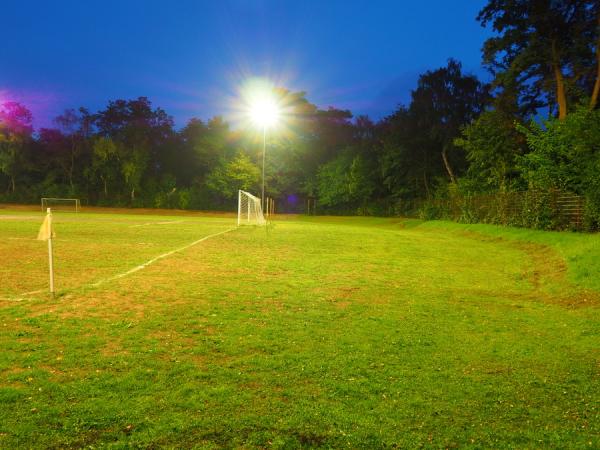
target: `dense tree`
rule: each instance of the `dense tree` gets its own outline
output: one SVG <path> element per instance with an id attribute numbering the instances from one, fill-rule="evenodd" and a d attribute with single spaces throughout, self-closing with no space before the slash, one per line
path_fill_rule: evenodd
<path id="1" fill-rule="evenodd" d="M 93 155 L 91 167 L 89 167 L 87 174 L 91 180 L 100 180 L 102 185 L 102 189 L 105 201 L 109 199 L 109 185 L 117 181 L 119 170 L 119 165 L 117 147 L 112 138 L 100 136 L 94 140 L 93 147 Z"/>
<path id="2" fill-rule="evenodd" d="M 401 107 L 391 116 L 385 119 L 381 126 L 382 145 L 381 164 L 383 180 L 395 197 L 432 196 L 435 187 L 445 176 L 452 182 L 466 170 L 466 161 L 463 152 L 454 145 L 454 139 L 459 136 L 461 127 L 468 124 L 482 112 L 488 98 L 486 87 L 473 76 L 462 73 L 461 66 L 457 61 L 449 60 L 447 66 L 433 71 L 429 71 L 419 77 L 418 86 L 412 93 L 411 105 L 407 108 Z"/>
<path id="3" fill-rule="evenodd" d="M 214 167 L 215 163 L 213 156 L 218 160 L 218 153 L 215 155 L 210 147 L 206 145 L 206 136 L 208 133 L 208 126 L 201 120 L 193 117 L 180 132 L 181 148 L 178 155 L 172 155 L 172 161 L 167 165 L 171 168 L 170 172 L 178 174 L 181 181 L 190 184 L 195 179 L 203 179 L 208 171 Z M 174 168 L 179 166 L 179 169 Z"/>
<path id="4" fill-rule="evenodd" d="M 521 160 L 521 164 L 524 176 L 532 187 L 546 189 L 554 188 L 567 190 L 583 194 L 590 192 L 590 189 L 598 190 L 600 199 L 600 180 L 598 176 L 600 169 L 600 110 L 591 111 L 581 108 L 567 117 L 565 121 L 558 121 L 552 118 L 545 122 L 543 126 L 532 120 L 528 127 L 521 126 L 520 130 L 526 135 L 527 141 L 532 151 L 525 155 Z"/>
<path id="5" fill-rule="evenodd" d="M 471 193 L 500 191 L 504 192 L 521 186 L 520 174 L 517 168 L 518 157 L 526 153 L 525 137 L 516 129 L 514 117 L 496 109 L 484 113 L 471 124 L 467 125 L 464 129 L 461 137 L 455 140 L 455 144 L 465 150 L 469 167 L 464 181 L 467 191 Z"/>
<path id="6" fill-rule="evenodd" d="M 260 170 L 250 159 L 245 153 L 239 152 L 233 159 L 229 160 L 222 159 L 217 167 L 207 176 L 206 183 L 215 195 L 227 199 L 232 199 L 236 196 L 239 189 L 257 192 L 260 175 Z"/>
<path id="7" fill-rule="evenodd" d="M 529 113 L 533 113 L 541 106 L 558 104 L 558 118 L 566 117 L 569 105 L 592 94 L 591 106 L 595 107 L 598 95 L 600 67 L 597 62 L 598 58 L 600 5 L 596 0 L 490 0 L 477 17 L 483 26 L 491 25 L 497 35 L 487 40 L 484 45 L 484 62 L 494 75 L 496 87 L 512 89 L 516 86 L 519 93 L 520 102 Z"/>
<path id="8" fill-rule="evenodd" d="M 116 145 L 121 174 L 126 185 L 131 203 L 136 200 L 136 192 L 140 190 L 143 182 L 145 173 L 148 172 L 149 177 L 156 179 L 163 173 L 167 156 L 175 148 L 169 147 L 174 135 L 172 118 L 161 108 L 153 109 L 150 101 L 143 96 L 135 100 L 119 100 L 110 102 L 107 108 L 97 113 L 94 122 L 100 136 L 109 137 Z"/>
<path id="9" fill-rule="evenodd" d="M 76 175 L 77 165 L 83 154 L 89 149 L 87 145 L 87 139 L 90 135 L 93 118 L 85 108 L 81 108 L 77 111 L 73 109 L 66 109 L 63 114 L 55 118 L 55 122 L 59 128 L 66 141 L 63 145 L 66 151 L 64 153 L 66 157 L 67 163 L 63 162 L 61 165 L 66 172 L 68 177 L 68 182 L 70 187 L 71 195 L 75 194 L 75 180 L 76 176 L 81 180 L 83 173 L 82 167 Z"/>
<path id="10" fill-rule="evenodd" d="M 353 148 L 348 148 L 329 162 L 320 166 L 317 174 L 319 201 L 321 205 L 327 207 L 336 206 L 348 214 L 365 213 L 369 211 L 369 201 L 375 188 L 375 180 L 372 176 L 372 171 L 364 157 L 356 153 Z"/>
<path id="11" fill-rule="evenodd" d="M 8 189 L 15 194 L 17 183 L 17 179 L 25 172 L 27 164 L 27 156 L 28 144 L 30 144 L 33 132 L 31 112 L 24 106 L 17 102 L 7 102 L 1 105 L 0 114 L 0 172 L 6 175 L 9 180 L 9 185 Z"/>
<path id="12" fill-rule="evenodd" d="M 72 172 L 71 156 L 69 152 L 70 144 L 69 140 L 60 130 L 52 128 L 53 129 L 42 128 L 39 132 L 36 149 L 42 160 L 38 167 L 43 173 L 47 184 L 53 184 L 58 185 L 70 183 Z"/>
<path id="13" fill-rule="evenodd" d="M 306 155 L 309 159 L 307 163 L 315 168 L 328 161 L 341 149 L 352 143 L 353 138 L 352 115 L 350 111 L 338 109 L 331 107 L 326 110 L 317 110 L 311 119 L 309 131 L 312 132 L 313 142 L 310 154 Z"/>
<path id="14" fill-rule="evenodd" d="M 531 151 L 521 159 L 521 170 L 525 179 L 531 187 L 544 190 L 555 189 L 573 192 L 586 197 L 588 202 L 586 214 L 589 228 L 597 230 L 600 225 L 600 148 L 600 110 L 590 111 L 586 108 L 579 108 L 562 121 L 551 118 L 542 126 L 535 122 L 531 122 L 528 128 L 520 127 L 525 134 Z"/>
<path id="15" fill-rule="evenodd" d="M 474 76 L 462 74 L 460 62 L 450 59 L 446 67 L 427 72 L 419 78 L 417 89 L 412 92 L 410 111 L 416 117 L 417 125 L 432 143 L 430 147 L 440 155 L 447 173 L 452 182 L 456 181 L 455 170 L 464 170 L 464 160 L 455 152 L 451 154 L 454 140 L 459 133 L 461 127 L 475 119 L 482 111 L 488 99 L 486 87 Z M 432 154 L 431 159 L 436 157 Z"/>
<path id="16" fill-rule="evenodd" d="M 209 120 L 206 125 L 201 120 L 195 119 L 190 120 L 187 125 L 181 132 L 185 151 L 192 155 L 193 161 L 193 167 L 195 172 L 191 177 L 202 183 L 207 174 L 214 169 L 222 157 L 231 157 L 233 154 L 230 144 L 231 135 L 229 126 L 222 117 L 217 116 Z"/>
<path id="17" fill-rule="evenodd" d="M 423 148 L 413 115 L 404 107 L 399 107 L 395 113 L 385 119 L 380 123 L 378 132 L 382 142 L 382 148 L 380 160 L 381 174 L 384 185 L 388 190 L 393 198 L 431 196 L 431 183 L 429 179 L 430 165 L 428 158 L 430 152 L 414 151 L 415 148 Z"/>

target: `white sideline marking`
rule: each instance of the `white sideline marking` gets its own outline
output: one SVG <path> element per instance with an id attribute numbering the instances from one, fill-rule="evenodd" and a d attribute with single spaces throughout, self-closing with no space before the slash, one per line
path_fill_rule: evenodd
<path id="1" fill-rule="evenodd" d="M 130 225 L 130 227 L 139 227 L 151 225 L 163 225 L 170 224 L 181 223 L 185 221 L 183 220 L 178 220 L 177 221 L 173 221 L 153 222 L 149 222 L 141 224 L 134 225 Z"/>
<path id="2" fill-rule="evenodd" d="M 32 291 L 20 294 L 18 297 L 14 297 L 0 298 L 0 301 L 19 302 L 24 301 L 29 299 L 25 298 L 25 296 L 27 296 L 40 293 L 45 292 L 48 290 L 46 289 L 38 289 L 40 290 Z"/>
<path id="3" fill-rule="evenodd" d="M 21 215 L 23 216 L 17 215 L 1 215 L 0 213 L 0 220 L 21 220 L 25 219 L 26 220 L 38 220 L 42 217 L 41 213 L 39 216 L 29 216 Z"/>
<path id="4" fill-rule="evenodd" d="M 175 253 L 180 252 L 211 238 L 227 233 L 236 229 L 237 228 L 230 228 L 230 229 L 210 235 L 206 236 L 180 248 L 173 250 L 155 257 L 148 261 L 125 272 L 108 278 L 103 279 L 97 282 L 91 284 L 90 286 L 96 287 L 107 282 L 115 280 L 126 276 L 141 270 L 159 260 Z"/>
<path id="5" fill-rule="evenodd" d="M 38 290 L 32 291 L 21 294 L 22 296 L 31 295 L 44 292 L 48 289 L 40 289 Z"/>

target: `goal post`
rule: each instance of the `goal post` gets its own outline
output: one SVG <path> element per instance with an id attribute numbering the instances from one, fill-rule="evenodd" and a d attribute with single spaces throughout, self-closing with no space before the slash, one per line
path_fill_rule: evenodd
<path id="1" fill-rule="evenodd" d="M 237 222 L 238 226 L 245 224 L 258 225 L 265 225 L 266 222 L 263 213 L 261 205 L 261 200 L 257 197 L 243 190 L 238 190 L 238 213 Z"/>
<path id="2" fill-rule="evenodd" d="M 81 208 L 80 199 L 68 198 L 47 198 L 43 197 L 45 198 L 41 198 L 41 205 L 42 211 L 46 211 L 50 207 L 52 211 L 75 212 L 79 212 Z"/>

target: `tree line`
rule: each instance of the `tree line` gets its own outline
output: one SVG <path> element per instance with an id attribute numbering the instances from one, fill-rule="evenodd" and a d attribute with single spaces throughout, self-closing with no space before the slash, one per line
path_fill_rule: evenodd
<path id="1" fill-rule="evenodd" d="M 266 194 L 277 199 L 279 211 L 302 212 L 305 198 L 316 198 L 321 212 L 356 214 L 398 214 L 411 200 L 532 189 L 560 189 L 586 196 L 592 229 L 600 220 L 600 113 L 597 105 L 600 92 L 600 6 L 596 0 L 490 0 L 475 19 L 494 32 L 483 44 L 482 59 L 492 81 L 486 84 L 473 75 L 464 72 L 460 62 L 449 58 L 446 66 L 421 73 L 408 105 L 400 105 L 392 114 L 376 122 L 337 108 L 320 109 L 309 101 L 306 93 L 277 88 L 274 93 L 284 110 L 286 126 L 268 133 Z M 219 115 L 207 121 L 192 119 L 179 131 L 166 111 L 144 98 L 110 101 L 104 109 L 93 113 L 84 108 L 67 110 L 54 120 L 55 127 L 33 131 L 31 114 L 25 105 L 9 102 L 0 105 L 0 201 L 33 202 L 42 196 L 81 197 L 89 204 L 204 209 L 233 209 L 237 189 L 260 192 L 262 153 L 262 136 L 253 131 L 232 127 Z"/>

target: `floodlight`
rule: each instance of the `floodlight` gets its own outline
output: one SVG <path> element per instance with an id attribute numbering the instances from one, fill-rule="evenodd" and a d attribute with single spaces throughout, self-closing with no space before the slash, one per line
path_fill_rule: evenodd
<path id="1" fill-rule="evenodd" d="M 255 98 L 250 106 L 249 114 L 252 121 L 263 129 L 274 126 L 277 122 L 279 117 L 279 110 L 278 106 L 274 100 L 268 96 L 264 94 Z"/>

